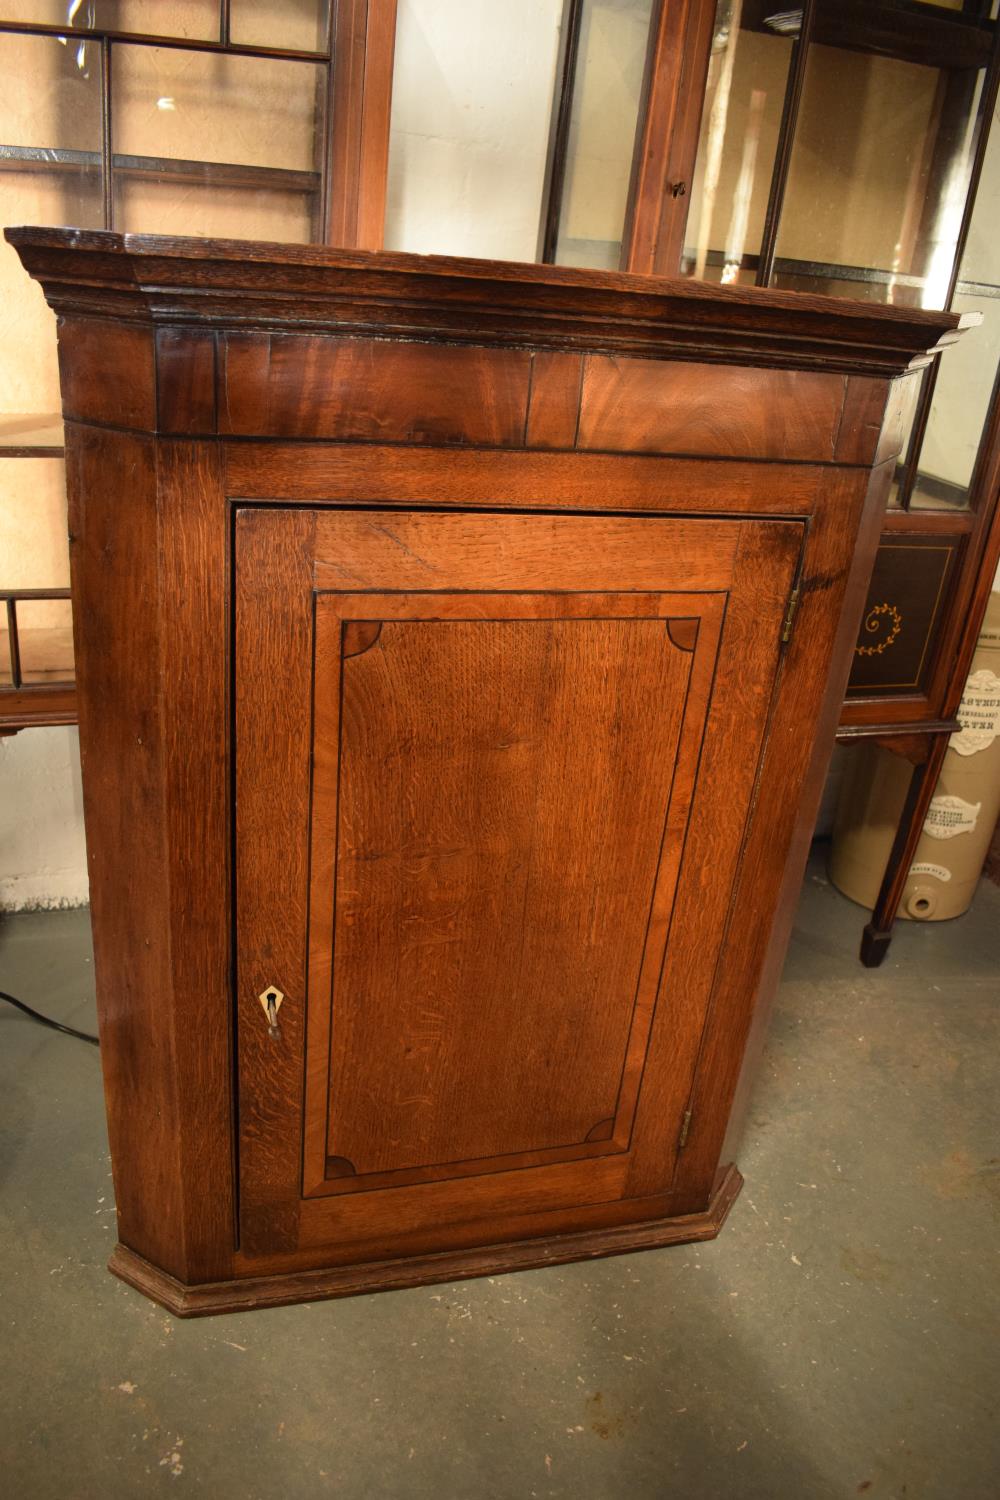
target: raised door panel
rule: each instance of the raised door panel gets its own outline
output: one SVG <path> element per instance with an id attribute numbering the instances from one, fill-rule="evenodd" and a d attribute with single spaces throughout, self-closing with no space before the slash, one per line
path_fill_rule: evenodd
<path id="1" fill-rule="evenodd" d="M 662 995 L 668 949 L 711 946 L 721 934 L 671 930 L 683 878 L 688 898 L 727 891 L 747 814 L 780 647 L 780 623 L 802 537 L 799 524 L 560 516 L 242 510 L 237 523 L 237 758 L 242 1226 L 249 1254 L 331 1244 L 359 1257 L 390 1254 L 481 1221 L 481 1240 L 503 1239 L 505 1220 L 668 1192 L 697 1049 L 687 1034 L 708 998 L 708 975 L 693 961 L 690 995 Z M 681 869 L 693 818 L 722 831 L 723 853 L 712 869 Z M 729 811 L 699 806 L 699 766 L 732 757 Z M 256 995 L 272 984 L 286 995 L 273 1036 Z"/>
<path id="2" fill-rule="evenodd" d="M 675 878 L 677 840 L 666 829 L 684 827 L 723 610 L 719 595 L 576 594 L 343 595 L 317 596 L 315 738 L 338 744 L 336 786 L 313 801 L 314 840 L 333 854 L 332 928 L 319 937 L 319 961 L 334 953 L 330 1004 L 317 1004 L 310 1051 L 305 1180 L 312 1191 L 418 1181 L 607 1153 L 627 1144 Z M 313 923 L 320 925 L 329 874 L 320 855 L 314 883 Z"/>

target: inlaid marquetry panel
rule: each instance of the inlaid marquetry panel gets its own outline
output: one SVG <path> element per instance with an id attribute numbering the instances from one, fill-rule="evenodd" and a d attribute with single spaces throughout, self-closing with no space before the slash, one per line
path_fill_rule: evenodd
<path id="1" fill-rule="evenodd" d="M 934 661 L 937 632 L 944 615 L 951 579 L 964 538 L 960 536 L 894 533 L 884 536 L 879 546 L 855 650 L 848 690 L 848 699 L 875 693 L 889 696 L 910 694 L 925 690 Z"/>

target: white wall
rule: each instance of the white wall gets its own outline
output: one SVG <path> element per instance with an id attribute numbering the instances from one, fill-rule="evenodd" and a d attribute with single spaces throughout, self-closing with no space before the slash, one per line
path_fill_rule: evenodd
<path id="1" fill-rule="evenodd" d="M 0 740 L 0 909 L 25 909 L 83 905 L 89 897 L 83 829 L 78 734 L 72 726 L 25 730 L 11 738 Z"/>
<path id="2" fill-rule="evenodd" d="M 529 261 L 535 260 L 562 0 L 399 0 L 391 125 L 385 245 L 387 249 Z"/>

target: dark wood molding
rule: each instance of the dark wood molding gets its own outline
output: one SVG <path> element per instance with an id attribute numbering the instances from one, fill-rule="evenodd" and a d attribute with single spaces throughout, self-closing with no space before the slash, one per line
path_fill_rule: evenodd
<path id="1" fill-rule="evenodd" d="M 956 717 L 945 720 L 932 720 L 920 721 L 918 731 L 908 719 L 906 723 L 891 723 L 840 724 L 836 734 L 837 742 L 847 745 L 873 738 L 883 743 L 894 737 L 906 738 L 917 732 L 924 735 L 949 735 L 959 730 L 961 726 Z"/>
<path id="2" fill-rule="evenodd" d="M 263 1276 L 248 1276 L 212 1283 L 184 1284 L 120 1243 L 116 1248 L 107 1266 L 117 1277 L 181 1318 L 231 1313 L 382 1291 L 391 1291 L 470 1278 L 500 1274 L 714 1239 L 722 1228 L 744 1182 L 735 1166 L 727 1167 L 706 1211 L 642 1224 L 566 1233 L 481 1249 L 437 1253 L 396 1262 L 377 1262 L 361 1267 L 292 1271 Z"/>
<path id="3" fill-rule="evenodd" d="M 702 360 L 894 377 L 922 363 L 980 316 L 865 305 L 819 296 L 564 268 L 397 254 L 379 254 L 264 243 L 117 234 L 113 232 L 9 227 L 4 233 L 57 312 L 143 322 L 376 335 L 385 338 L 418 338 L 641 354 L 660 359 L 695 354 Z"/>
<path id="4" fill-rule="evenodd" d="M 0 689 L 0 731 L 12 733 L 28 728 L 47 727 L 76 724 L 78 717 L 75 686 L 41 687 L 22 689 Z"/>

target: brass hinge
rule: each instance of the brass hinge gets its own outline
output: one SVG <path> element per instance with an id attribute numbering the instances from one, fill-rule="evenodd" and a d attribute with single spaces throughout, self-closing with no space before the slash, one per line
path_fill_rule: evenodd
<path id="1" fill-rule="evenodd" d="M 783 624 L 781 639 L 782 644 L 786 644 L 791 638 L 795 618 L 800 600 L 801 588 L 797 586 L 791 591 Z"/>
<path id="2" fill-rule="evenodd" d="M 681 1127 L 678 1142 L 678 1152 L 685 1147 L 689 1134 L 692 1116 L 692 1110 L 687 1110 L 682 1117 Z"/>

